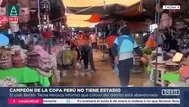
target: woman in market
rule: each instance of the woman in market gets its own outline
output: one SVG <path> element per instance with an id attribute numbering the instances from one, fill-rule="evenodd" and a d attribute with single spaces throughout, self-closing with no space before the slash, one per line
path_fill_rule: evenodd
<path id="1" fill-rule="evenodd" d="M 117 38 L 115 40 L 112 46 L 112 53 L 115 59 L 114 63 L 116 64 L 117 72 L 120 80 L 121 86 L 127 86 L 129 85 L 130 75 L 130 71 L 133 66 L 133 60 L 134 54 L 133 56 L 134 51 L 140 56 L 142 61 L 145 62 L 147 61 L 146 58 L 143 57 L 143 53 L 139 47 L 138 47 L 136 42 L 134 38 L 130 35 L 128 28 L 125 24 L 123 27 L 120 27 L 119 32 L 120 36 Z"/>

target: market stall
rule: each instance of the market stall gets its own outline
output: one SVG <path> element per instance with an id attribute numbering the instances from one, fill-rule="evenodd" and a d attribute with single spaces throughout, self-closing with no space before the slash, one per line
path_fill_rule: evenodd
<path id="1" fill-rule="evenodd" d="M 54 38 L 55 30 L 59 32 L 60 35 L 57 34 L 56 37 L 61 37 L 60 33 L 63 28 L 65 24 L 65 18 L 58 19 L 65 14 L 65 9 L 62 0 L 55 1 L 43 0 L 19 0 L 21 1 L 15 0 L 8 0 L 8 2 L 5 0 L 1 0 L 0 4 L 2 12 L 1 11 L 1 16 L 3 15 L 5 19 L 3 20 L 13 17 L 20 19 L 21 20 L 10 20 L 5 23 L 1 24 L 1 33 L 2 35 L 0 41 L 1 45 L 0 46 L 0 81 L 7 81 L 7 77 L 13 79 L 12 83 L 25 84 L 27 85 L 33 83 L 39 83 L 40 86 L 51 86 L 52 81 L 48 80 L 52 77 L 56 79 L 56 83 L 60 81 L 60 72 L 57 68 L 57 58 L 56 60 L 57 54 L 53 50 L 52 43 Z M 53 23 L 57 27 L 58 25 L 58 30 L 53 27 Z M 0 85 L 3 86 L 7 86 L 6 84 Z M 49 18 L 51 20 L 45 20 Z M 47 49 L 47 45 L 50 47 Z M 48 40 L 48 45 L 47 43 Z"/>
<path id="2" fill-rule="evenodd" d="M 178 0 L 171 1 L 173 0 L 167 0 L 159 2 L 158 3 L 154 5 L 155 1 L 145 2 L 149 0 L 143 0 L 143 2 L 144 8 L 148 10 L 149 12 L 156 11 L 156 22 L 157 22 L 158 28 L 153 31 L 150 35 L 147 42 L 146 43 L 146 47 L 143 49 L 144 53 L 148 54 L 150 60 L 146 70 L 150 75 L 150 80 L 154 82 L 154 83 L 164 87 L 165 86 L 188 87 L 189 72 L 187 68 L 188 64 L 188 49 L 189 45 L 188 38 L 188 24 L 189 26 L 188 17 L 188 2 L 186 1 Z M 167 5 L 175 4 L 179 4 L 181 7 L 181 9 L 169 10 L 170 9 L 165 10 L 161 7 L 166 4 Z M 150 6 L 154 6 L 153 9 L 149 8 Z M 149 4 L 151 5 L 146 5 Z"/>

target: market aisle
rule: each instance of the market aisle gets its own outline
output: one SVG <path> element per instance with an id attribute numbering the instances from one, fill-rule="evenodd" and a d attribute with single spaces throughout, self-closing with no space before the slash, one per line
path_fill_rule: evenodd
<path id="1" fill-rule="evenodd" d="M 102 62 L 102 53 L 100 52 L 94 52 L 94 57 L 97 70 L 97 73 L 93 76 L 74 76 L 73 70 L 71 70 L 69 71 L 67 76 L 62 78 L 60 84 L 57 85 L 61 86 L 119 86 L 119 81 L 115 73 L 113 73 L 113 71 L 110 65 L 110 61 L 109 60 L 108 55 L 105 55 L 105 62 Z M 138 74 L 132 74 L 131 80 L 131 84 L 137 86 L 142 86 L 143 84 L 147 79 L 147 75 L 145 73 L 142 73 Z M 54 84 L 56 85 L 58 84 Z"/>

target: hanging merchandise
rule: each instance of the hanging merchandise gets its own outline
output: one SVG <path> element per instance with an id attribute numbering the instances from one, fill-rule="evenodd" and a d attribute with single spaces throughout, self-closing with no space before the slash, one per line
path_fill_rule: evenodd
<path id="1" fill-rule="evenodd" d="M 0 0 L 0 6 L 2 4 L 3 0 Z"/>
<path id="2" fill-rule="evenodd" d="M 160 25 L 163 29 L 168 28 L 171 26 L 172 26 L 172 19 L 167 13 L 163 13 L 161 17 L 161 20 Z"/>
<path id="3" fill-rule="evenodd" d="M 8 17 L 5 15 L 0 15 L 0 27 L 1 27 L 7 24 L 8 22 Z"/>
<path id="4" fill-rule="evenodd" d="M 164 5 L 178 5 L 179 4 L 179 0 L 163 0 Z"/>
<path id="5" fill-rule="evenodd" d="M 20 45 L 13 45 L 12 47 L 11 45 L 11 50 L 12 52 L 10 53 L 15 54 L 18 49 L 20 52 L 20 54 L 22 58 L 22 63 L 26 63 L 27 55 L 26 54 L 27 50 L 23 49 L 22 49 Z"/>
<path id="6" fill-rule="evenodd" d="M 0 48 L 0 69 L 8 69 L 13 67 L 12 62 L 12 57 L 11 50 L 10 49 Z"/>
<path id="7" fill-rule="evenodd" d="M 16 50 L 13 56 L 13 66 L 16 68 L 21 68 L 25 66 L 25 63 L 24 65 L 23 61 L 20 50 Z"/>
<path id="8" fill-rule="evenodd" d="M 31 10 L 30 15 L 30 26 L 36 26 L 40 23 L 38 23 L 37 11 L 33 12 Z"/>
<path id="9" fill-rule="evenodd" d="M 36 9 L 37 7 L 37 0 L 30 0 L 30 8 L 32 9 Z"/>
<path id="10" fill-rule="evenodd" d="M 18 3 L 18 0 L 8 0 L 8 4 L 11 5 L 18 5 L 19 1 Z"/>
<path id="11" fill-rule="evenodd" d="M 41 33 L 44 38 L 52 38 L 53 32 L 51 31 L 47 31 L 43 32 L 43 30 Z"/>
<path id="12" fill-rule="evenodd" d="M 18 20 L 22 23 L 27 23 L 30 19 L 30 12 L 29 8 L 20 8 L 20 20 Z"/>
<path id="13" fill-rule="evenodd" d="M 30 8 L 30 1 L 32 0 L 20 0 L 20 7 L 26 8 Z"/>
<path id="14" fill-rule="evenodd" d="M 0 15 L 6 15 L 6 8 L 4 7 L 0 7 Z"/>
<path id="15" fill-rule="evenodd" d="M 181 21 L 180 22 L 176 22 L 175 27 L 175 28 L 179 30 L 180 29 L 184 28 L 185 26 L 185 22 Z"/>
<path id="16" fill-rule="evenodd" d="M 157 4 L 155 8 L 156 10 L 156 12 L 161 13 L 165 10 L 161 7 L 160 3 L 158 4 Z"/>
<path id="17" fill-rule="evenodd" d="M 19 25 L 16 23 L 9 23 L 10 27 L 10 29 L 12 33 L 20 31 L 19 30 Z"/>
<path id="18" fill-rule="evenodd" d="M 7 3 L 7 0 L 0 0 L 0 7 L 5 7 Z"/>

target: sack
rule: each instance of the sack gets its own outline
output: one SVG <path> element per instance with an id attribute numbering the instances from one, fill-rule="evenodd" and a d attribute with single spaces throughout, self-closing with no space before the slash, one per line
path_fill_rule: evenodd
<path id="1" fill-rule="evenodd" d="M 72 62 L 72 51 L 70 50 L 67 50 L 63 51 L 63 64 L 66 65 L 70 65 Z"/>
<path id="2" fill-rule="evenodd" d="M 20 20 L 18 20 L 22 23 L 27 23 L 30 19 L 30 12 L 29 8 L 20 8 Z"/>
<path id="3" fill-rule="evenodd" d="M 181 77 L 186 80 L 187 79 L 189 79 L 189 66 L 184 66 L 183 69 L 184 70 L 180 72 Z"/>
<path id="4" fill-rule="evenodd" d="M 0 49 L 0 69 L 8 69 L 13 67 L 12 62 L 12 58 L 11 51 L 7 49 Z"/>

